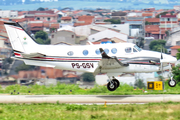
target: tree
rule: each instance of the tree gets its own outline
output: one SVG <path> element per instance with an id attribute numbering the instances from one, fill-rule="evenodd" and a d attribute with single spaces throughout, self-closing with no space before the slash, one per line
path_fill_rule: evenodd
<path id="1" fill-rule="evenodd" d="M 180 64 L 179 64 L 176 66 L 172 67 L 172 72 L 174 76 L 173 78 L 178 82 L 180 82 Z M 176 58 L 179 59 L 180 59 L 180 49 L 178 49 L 178 53 L 176 53 Z"/>
<path id="2" fill-rule="evenodd" d="M 172 67 L 172 72 L 174 76 L 173 78 L 178 82 L 180 82 L 180 65 L 175 66 L 177 67 Z"/>
<path id="3" fill-rule="evenodd" d="M 164 47 L 166 43 L 166 41 L 164 40 L 155 40 L 151 41 L 151 43 L 149 45 L 150 50 L 153 50 L 153 47 L 157 45 L 162 45 Z"/>
<path id="4" fill-rule="evenodd" d="M 179 60 L 180 58 L 180 49 L 178 49 L 178 53 L 176 55 L 177 60 Z"/>
<path id="5" fill-rule="evenodd" d="M 163 53 L 167 53 L 167 49 L 161 46 L 163 45 L 160 44 L 158 44 L 152 47 L 154 48 L 151 50 L 161 52 L 162 50 Z"/>
<path id="6" fill-rule="evenodd" d="M 83 81 L 89 82 L 91 82 L 95 81 L 95 78 L 93 74 L 91 73 L 84 73 L 83 75 L 82 73 Z"/>
<path id="7" fill-rule="evenodd" d="M 108 20 L 104 20 L 104 22 L 111 22 L 111 24 L 121 24 L 121 20 L 119 18 L 118 20 L 112 19 L 106 19 Z"/>
<path id="8" fill-rule="evenodd" d="M 165 15 L 169 12 L 163 12 L 159 14 L 156 16 L 156 18 L 160 18 L 160 15 Z"/>
<path id="9" fill-rule="evenodd" d="M 32 70 L 37 66 L 25 65 L 24 63 L 19 66 L 15 68 L 15 72 L 17 72 L 18 74 L 18 72 L 23 70 L 28 71 L 28 70 Z"/>
<path id="10" fill-rule="evenodd" d="M 39 44 L 50 44 L 50 39 L 48 38 L 48 34 L 47 33 L 43 31 L 38 31 L 40 32 L 36 32 L 35 36 L 36 40 L 35 41 Z"/>
<path id="11" fill-rule="evenodd" d="M 41 7 L 40 7 L 36 10 L 39 11 L 45 11 L 45 9 Z"/>
<path id="12" fill-rule="evenodd" d="M 146 20 L 145 25 L 151 25 L 151 23 L 147 21 Z"/>
<path id="13" fill-rule="evenodd" d="M 139 88 L 141 89 L 146 87 L 143 81 L 144 80 L 138 79 L 136 80 L 134 85 Z"/>
<path id="14" fill-rule="evenodd" d="M 36 40 L 38 38 L 42 38 L 40 39 L 46 40 L 48 38 L 48 34 L 45 32 L 41 30 L 41 31 L 36 32 L 35 35 Z"/>

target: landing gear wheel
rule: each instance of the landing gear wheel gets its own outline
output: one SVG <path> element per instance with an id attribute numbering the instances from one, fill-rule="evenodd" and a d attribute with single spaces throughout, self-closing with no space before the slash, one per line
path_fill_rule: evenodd
<path id="1" fill-rule="evenodd" d="M 116 83 L 117 88 L 120 86 L 120 82 L 116 79 L 111 80 L 115 83 Z"/>
<path id="2" fill-rule="evenodd" d="M 110 81 L 109 83 L 108 81 L 107 87 L 109 91 L 112 91 L 116 90 L 117 86 L 117 85 L 114 81 Z"/>
<path id="3" fill-rule="evenodd" d="M 171 87 L 175 87 L 176 85 L 176 81 L 173 79 L 168 81 L 168 85 Z"/>

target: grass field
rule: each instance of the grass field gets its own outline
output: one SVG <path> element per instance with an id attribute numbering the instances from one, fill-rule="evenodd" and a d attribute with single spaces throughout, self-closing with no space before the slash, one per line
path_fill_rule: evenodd
<path id="1" fill-rule="evenodd" d="M 91 105 L 87 105 L 65 104 L 59 104 L 58 102 L 55 104 L 42 103 L 40 104 L 0 104 L 0 120 L 53 120 L 176 120 L 180 119 L 180 103 L 174 103 L 170 102 L 166 103 L 159 103 L 139 104 L 131 104 L 111 105 L 107 105 L 106 107 L 103 105 L 97 105 L 95 104 Z"/>
<path id="2" fill-rule="evenodd" d="M 166 92 L 162 91 L 155 91 L 143 89 L 138 89 L 138 87 L 135 91 L 133 87 L 126 84 L 121 84 L 119 88 L 112 92 L 113 91 L 108 91 L 107 87 L 105 86 L 99 86 L 95 85 L 95 87 L 91 89 L 82 89 L 78 87 L 78 85 L 71 84 L 73 85 L 61 84 L 59 83 L 55 86 L 51 86 L 49 87 L 37 85 L 27 86 L 13 85 L 9 86 L 4 89 L 0 86 L 0 94 L 16 94 L 17 96 L 18 92 L 22 95 L 27 95 L 31 94 L 38 95 L 59 95 L 57 94 L 66 95 L 70 94 L 82 95 L 130 95 L 149 94 L 180 94 L 180 86 L 178 83 L 176 87 L 169 87 L 167 83 L 165 84 L 165 88 Z M 146 93 L 142 92 L 144 91 L 148 91 Z M 73 92 L 70 92 L 71 91 Z"/>

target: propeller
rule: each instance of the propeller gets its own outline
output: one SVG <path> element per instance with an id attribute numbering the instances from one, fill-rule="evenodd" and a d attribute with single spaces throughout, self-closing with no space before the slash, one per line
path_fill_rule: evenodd
<path id="1" fill-rule="evenodd" d="M 165 84 L 163 78 L 163 65 L 164 59 L 163 61 L 163 56 L 162 51 L 163 53 L 163 47 L 161 45 L 161 56 L 160 60 L 161 72 L 163 84 L 163 88 L 165 91 Z"/>

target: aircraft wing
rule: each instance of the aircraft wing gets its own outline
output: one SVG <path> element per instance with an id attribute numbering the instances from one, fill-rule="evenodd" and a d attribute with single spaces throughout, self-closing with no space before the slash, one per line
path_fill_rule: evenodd
<path id="1" fill-rule="evenodd" d="M 94 72 L 94 75 L 98 75 L 96 74 L 101 73 L 101 70 L 110 69 L 118 69 L 119 68 L 128 66 L 130 64 L 124 63 L 121 62 L 121 60 L 120 62 L 116 56 L 111 57 L 107 55 L 103 49 L 102 48 L 98 49 L 100 50 L 102 57 L 103 58 L 99 61 L 98 66 Z"/>
<path id="2" fill-rule="evenodd" d="M 31 54 L 22 53 L 22 55 L 24 58 L 28 58 L 41 57 L 45 57 L 46 55 L 39 53 L 29 53 Z"/>

